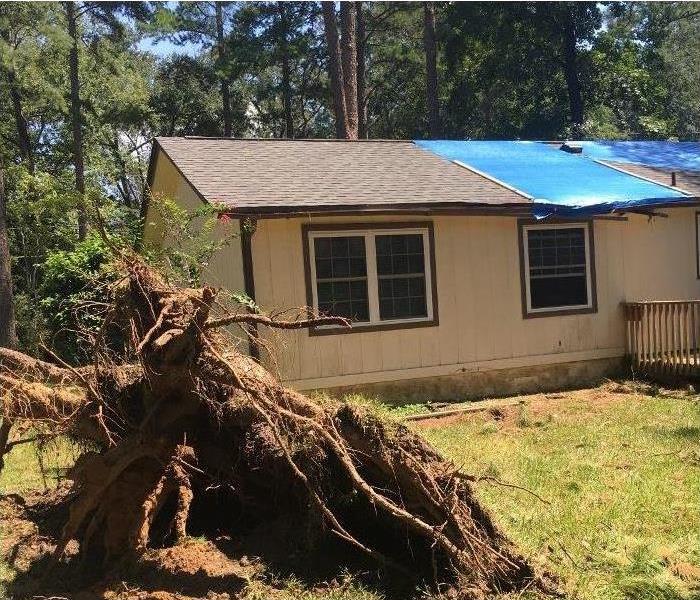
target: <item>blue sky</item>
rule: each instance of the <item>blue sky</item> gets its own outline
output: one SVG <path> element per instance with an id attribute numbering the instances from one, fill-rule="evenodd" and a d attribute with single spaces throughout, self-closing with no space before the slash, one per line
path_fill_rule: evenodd
<path id="1" fill-rule="evenodd" d="M 159 40 L 151 37 L 145 38 L 139 42 L 138 46 L 139 50 L 151 52 L 159 57 L 167 57 L 176 54 L 185 54 L 190 56 L 194 56 L 201 50 L 201 46 L 191 43 L 187 43 L 183 45 L 178 45 L 168 40 Z"/>

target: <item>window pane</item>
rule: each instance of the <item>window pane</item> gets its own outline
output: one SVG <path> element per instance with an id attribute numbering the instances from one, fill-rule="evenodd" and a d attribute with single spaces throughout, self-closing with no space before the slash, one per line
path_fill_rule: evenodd
<path id="1" fill-rule="evenodd" d="M 380 318 L 383 320 L 427 317 L 427 304 L 425 294 L 425 265 L 423 245 L 423 236 L 419 234 L 390 234 L 375 236 L 377 260 L 378 286 Z"/>
<path id="2" fill-rule="evenodd" d="M 381 320 L 394 319 L 428 317 L 425 293 L 425 281 L 424 276 L 420 276 L 380 278 L 378 287 L 380 316 Z"/>
<path id="3" fill-rule="evenodd" d="M 366 277 L 366 262 L 364 237 L 360 236 L 345 237 L 314 238 L 314 246 L 316 273 L 317 279 L 327 279 L 353 277 Z"/>
<path id="4" fill-rule="evenodd" d="M 377 260 L 377 271 L 379 275 L 420 274 L 424 273 L 423 235 L 419 234 L 391 234 L 389 235 L 379 235 L 375 237 L 375 241 Z"/>
<path id="5" fill-rule="evenodd" d="M 369 321 L 369 304 L 367 298 L 367 280 L 352 281 L 318 282 L 317 287 L 319 300 L 318 305 L 319 312 L 323 314 L 348 318 L 354 321 Z"/>
<path id="6" fill-rule="evenodd" d="M 537 229 L 527 231 L 528 239 L 528 248 L 531 309 L 588 305 L 586 250 L 586 228 L 569 228 Z"/>
<path id="7" fill-rule="evenodd" d="M 316 258 L 316 274 L 317 278 L 321 279 L 332 278 L 332 262 L 330 258 Z"/>
<path id="8" fill-rule="evenodd" d="M 585 305 L 588 303 L 586 277 L 574 276 L 572 277 L 565 277 L 533 279 L 530 284 L 531 300 L 531 306 L 533 309 L 542 308 L 548 308 Z"/>
<path id="9" fill-rule="evenodd" d="M 369 306 L 366 273 L 365 236 L 341 236 L 339 237 L 314 238 L 314 257 L 317 277 L 316 286 L 319 312 L 324 314 L 344 317 L 356 321 L 369 321 Z"/>

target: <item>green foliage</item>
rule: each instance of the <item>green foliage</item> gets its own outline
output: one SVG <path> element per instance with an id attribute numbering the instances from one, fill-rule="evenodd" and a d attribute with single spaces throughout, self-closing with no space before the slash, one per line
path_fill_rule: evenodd
<path id="1" fill-rule="evenodd" d="M 197 209 L 188 211 L 171 198 L 165 197 L 155 197 L 150 200 L 156 220 L 150 224 L 156 231 L 160 231 L 160 237 L 149 244 L 146 249 L 146 253 L 151 262 L 162 272 L 186 286 L 199 286 L 202 282 L 202 276 L 216 253 L 230 244 L 232 240 L 238 238 L 238 233 L 230 224 L 228 217 L 219 217 L 219 209 L 211 205 L 203 205 Z M 243 294 L 238 294 L 242 303 L 254 306 L 252 300 Z"/>
<path id="2" fill-rule="evenodd" d="M 217 95 L 217 83 L 211 62 L 207 57 L 193 57 L 177 55 L 166 59 L 158 65 L 155 75 L 154 84 L 150 102 L 155 129 L 163 135 L 172 136 L 187 134 L 194 135 L 218 135 L 220 127 L 220 110 Z"/>
<path id="3" fill-rule="evenodd" d="M 41 344 L 56 345 L 56 350 L 68 360 L 79 359 L 83 336 L 76 333 L 77 328 L 83 329 L 85 333 L 94 332 L 99 316 L 76 318 L 85 301 L 104 301 L 104 285 L 109 279 L 102 269 L 110 260 L 109 251 L 100 237 L 95 233 L 82 242 L 78 242 L 76 204 L 70 173 L 57 176 L 39 170 L 32 175 L 23 165 L 9 167 L 5 171 L 6 195 L 18 335 L 21 346 L 32 353 L 42 353 Z M 132 246 L 140 227 L 137 213 L 107 198 L 98 190 L 92 189 L 88 195 L 89 205 L 99 209 L 101 217 L 115 245 Z"/>
<path id="4" fill-rule="evenodd" d="M 42 266 L 43 278 L 39 291 L 40 307 L 47 330 L 51 335 L 48 345 L 56 350 L 64 359 L 78 362 L 89 358 L 91 343 L 103 324 L 104 316 L 109 304 L 111 286 L 120 275 L 114 268 L 112 252 L 99 235 L 93 232 L 69 251 L 60 250 L 49 254 Z"/>

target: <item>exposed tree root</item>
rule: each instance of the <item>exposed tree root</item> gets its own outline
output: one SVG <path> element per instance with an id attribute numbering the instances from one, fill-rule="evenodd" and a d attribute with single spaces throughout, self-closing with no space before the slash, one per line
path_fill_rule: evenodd
<path id="1" fill-rule="evenodd" d="M 132 364 L 106 366 L 106 354 L 96 347 L 95 366 L 76 370 L 43 363 L 14 352 L 0 351 L 3 423 L 47 421 L 101 449 L 82 456 L 71 472 L 75 497 L 55 557 L 61 558 L 70 539 L 80 541 L 81 552 L 111 559 L 182 541 L 192 523 L 207 523 L 212 533 L 226 529 L 230 536 L 254 525 L 288 515 L 321 524 L 315 543 L 330 536 L 387 572 L 396 571 L 439 589 L 452 585 L 466 597 L 478 598 L 493 592 L 537 589 L 544 593 L 556 593 L 553 580 L 537 572 L 501 533 L 475 497 L 471 484 L 419 437 L 403 427 L 386 423 L 364 410 L 348 404 L 322 405 L 283 387 L 256 362 L 236 352 L 216 328 L 232 323 L 251 322 L 251 315 L 212 315 L 216 293 L 211 289 L 179 289 L 171 287 L 137 260 L 124 264 L 128 276 L 116 293 L 112 322 L 121 323 L 131 338 Z M 328 322 L 311 319 L 281 322 L 255 315 L 255 323 L 294 329 Z M 222 493 L 227 503 L 225 510 L 211 508 Z"/>

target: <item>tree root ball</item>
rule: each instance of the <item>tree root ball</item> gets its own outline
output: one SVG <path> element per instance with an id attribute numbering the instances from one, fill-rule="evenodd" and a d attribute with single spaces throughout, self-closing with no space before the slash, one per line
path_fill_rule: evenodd
<path id="1" fill-rule="evenodd" d="M 217 315 L 216 293 L 212 288 L 184 289 L 172 286 L 137 259 L 122 260 L 125 277 L 114 293 L 114 305 L 105 323 L 121 328 L 129 347 L 118 356 L 96 341 L 94 364 L 78 369 L 44 363 L 15 352 L 0 350 L 3 424 L 50 423 L 55 432 L 65 432 L 96 449 L 81 456 L 70 473 L 74 494 L 54 559 L 61 560 L 71 539 L 79 542 L 81 552 L 106 561 L 176 544 L 190 534 L 240 536 L 280 520 L 304 524 L 308 534 L 297 542 L 309 550 L 327 543 L 342 549 L 347 559 L 360 560 L 380 572 L 441 591 L 452 588 L 465 598 L 480 598 L 496 592 L 536 590 L 546 595 L 558 593 L 555 581 L 537 571 L 502 534 L 476 498 L 470 481 L 416 434 L 349 403 L 319 403 L 282 386 L 262 366 L 236 350 L 219 328 L 230 323 L 253 323 L 288 328 L 313 326 L 314 318 L 284 323 L 252 313 Z"/>

